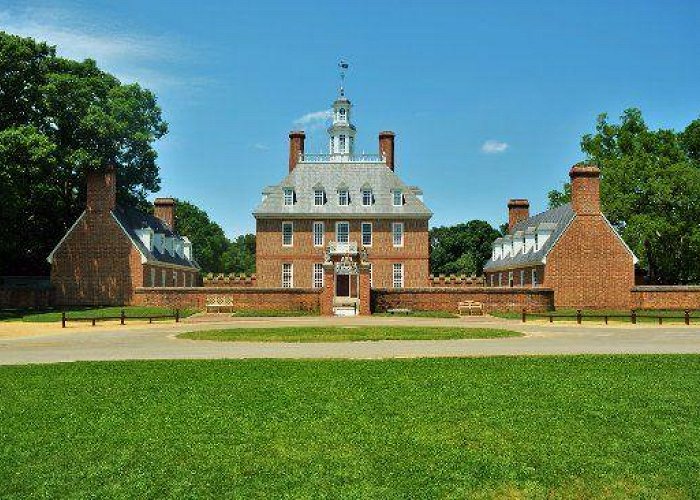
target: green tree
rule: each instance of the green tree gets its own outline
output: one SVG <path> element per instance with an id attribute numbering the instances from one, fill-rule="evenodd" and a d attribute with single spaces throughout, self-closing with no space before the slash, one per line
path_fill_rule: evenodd
<path id="1" fill-rule="evenodd" d="M 597 120 L 596 133 L 583 136 L 581 147 L 590 160 L 602 169 L 601 200 L 603 211 L 638 257 L 653 283 L 668 284 L 700 283 L 700 149 L 700 120 L 693 121 L 680 133 L 670 130 L 649 130 L 639 109 L 627 109 L 620 119 L 620 123 L 611 123 L 604 113 Z M 555 197 L 566 198 L 566 193 L 558 193 Z"/>
<path id="2" fill-rule="evenodd" d="M 437 227 L 430 230 L 430 243 L 431 247 L 430 264 L 431 274 L 475 274 L 480 275 L 483 271 L 483 267 L 491 255 L 491 246 L 494 239 L 500 236 L 500 233 L 484 220 L 474 220 L 452 226 Z"/>
<path id="3" fill-rule="evenodd" d="M 224 272 L 223 257 L 229 246 L 229 242 L 220 226 L 211 220 L 205 211 L 186 201 L 176 199 L 175 212 L 175 222 L 178 233 L 187 236 L 193 244 L 193 250 L 195 258 L 201 267 L 203 273 L 219 273 Z"/>
<path id="4" fill-rule="evenodd" d="M 158 190 L 160 182 L 153 143 L 168 131 L 153 93 L 135 84 L 125 85 L 113 76 L 100 70 L 92 60 L 74 61 L 56 56 L 55 48 L 40 42 L 0 32 L 0 178 L 3 182 L 0 188 L 0 241 L 15 243 L 0 245 L 0 274 L 46 274 L 48 270 L 45 259 L 50 251 L 84 209 L 86 196 L 85 173 L 112 164 L 117 169 L 118 201 L 122 205 L 144 207 L 147 193 Z"/>
<path id="5" fill-rule="evenodd" d="M 255 273 L 255 234 L 246 234 L 239 236 L 231 242 L 223 257 L 223 265 L 226 272 L 239 274 L 243 273 L 249 275 Z"/>

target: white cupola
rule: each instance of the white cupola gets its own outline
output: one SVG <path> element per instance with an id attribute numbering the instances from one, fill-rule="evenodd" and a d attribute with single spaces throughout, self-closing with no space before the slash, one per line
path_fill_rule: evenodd
<path id="1" fill-rule="evenodd" d="M 339 96 L 334 102 L 332 106 L 332 125 L 328 128 L 329 138 L 329 152 L 332 159 L 340 161 L 349 160 L 353 153 L 356 128 L 351 122 L 351 101 L 345 96 L 344 85 L 344 81 L 345 71 L 348 67 L 347 63 L 341 61 L 339 65 L 341 72 L 341 84 L 339 90 Z"/>

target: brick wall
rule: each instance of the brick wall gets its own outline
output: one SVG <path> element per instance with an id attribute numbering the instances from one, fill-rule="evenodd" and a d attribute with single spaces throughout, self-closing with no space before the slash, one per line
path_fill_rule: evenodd
<path id="1" fill-rule="evenodd" d="M 700 309 L 700 286 L 637 286 L 632 288 L 631 297 L 631 308 L 638 309 L 688 309 L 695 310 Z"/>
<path id="2" fill-rule="evenodd" d="M 634 265 L 632 256 L 600 213 L 596 215 L 577 215 L 547 257 L 544 286 L 555 290 L 555 307 L 562 308 L 603 309 L 628 309 L 630 304 L 630 291 L 634 284 Z"/>
<path id="3" fill-rule="evenodd" d="M 282 219 L 259 219 L 257 223 L 256 238 L 256 274 L 259 287 L 281 287 L 281 271 L 283 263 L 292 263 L 294 267 L 294 287 L 311 288 L 313 263 L 323 263 L 325 245 L 335 239 L 335 220 L 321 219 L 324 223 L 324 246 L 313 247 L 313 221 L 302 219 L 293 220 L 294 226 L 293 247 L 282 247 Z M 392 263 L 404 263 L 404 285 L 408 287 L 424 287 L 429 277 L 429 253 L 428 220 L 386 220 L 368 219 L 364 221 L 373 223 L 373 245 L 367 248 L 369 260 L 372 264 L 372 282 L 374 287 L 392 287 Z M 392 247 L 391 222 L 404 222 L 404 247 Z M 361 243 L 361 220 L 350 220 L 350 241 Z"/>
<path id="4" fill-rule="evenodd" d="M 320 290 L 302 289 L 221 287 L 213 288 L 195 287 L 197 288 L 136 288 L 133 303 L 134 305 L 157 306 L 179 308 L 187 307 L 205 309 L 208 298 L 215 297 L 232 297 L 234 309 L 259 310 L 305 310 L 312 311 L 319 310 L 320 304 L 319 300 Z"/>
<path id="5" fill-rule="evenodd" d="M 0 287 L 0 309 L 31 308 L 43 308 L 50 307 L 53 303 L 53 290 L 45 288 L 41 289 L 32 288 Z"/>
<path id="6" fill-rule="evenodd" d="M 545 311 L 553 308 L 553 290 L 544 288 L 504 288 L 477 287 L 473 288 L 426 288 L 404 289 L 372 289 L 372 311 L 379 312 L 394 308 L 406 308 L 414 310 L 424 310 L 456 312 L 458 303 L 469 300 L 482 302 L 486 311 L 520 311 L 524 308 L 530 311 Z"/>

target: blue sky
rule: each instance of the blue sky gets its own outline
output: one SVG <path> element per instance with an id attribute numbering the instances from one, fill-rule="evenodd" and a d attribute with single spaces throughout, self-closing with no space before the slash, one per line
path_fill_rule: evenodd
<path id="1" fill-rule="evenodd" d="M 325 123 L 307 116 L 328 109 L 337 91 L 337 59 L 343 56 L 352 64 L 346 84 L 358 130 L 356 149 L 376 152 L 378 130 L 396 131 L 397 171 L 407 183 L 421 186 L 434 213 L 433 226 L 480 218 L 498 225 L 506 219 L 506 200 L 511 197 L 528 197 L 535 212 L 546 208 L 546 193 L 566 180 L 569 166 L 582 158 L 578 144 L 582 134 L 593 130 L 596 116 L 603 111 L 616 118 L 627 107 L 640 107 L 650 126 L 679 129 L 700 115 L 700 1 L 441 1 L 267 2 L 90 1 L 12 2 L 0 0 L 0 28 L 56 43 L 61 54 L 76 58 L 93 57 L 100 66 L 128 82 L 137 81 L 156 92 L 171 132 L 158 145 L 163 194 L 189 200 L 205 209 L 231 236 L 254 230 L 253 210 L 264 186 L 279 182 L 287 172 L 288 130 L 306 128 L 308 148 L 315 152 L 326 147 Z"/>

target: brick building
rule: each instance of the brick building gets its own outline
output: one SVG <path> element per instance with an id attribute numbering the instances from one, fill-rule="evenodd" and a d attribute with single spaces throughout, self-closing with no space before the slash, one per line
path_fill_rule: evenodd
<path id="1" fill-rule="evenodd" d="M 199 286 L 201 281 L 198 264 L 194 258 L 191 242 L 175 232 L 174 210 L 176 202 L 169 198 L 156 198 L 154 210 L 155 216 L 116 205 L 116 177 L 113 167 L 104 171 L 89 173 L 87 181 L 87 204 L 86 209 L 49 255 L 48 260 L 51 265 L 51 283 L 55 290 L 55 303 L 66 305 L 121 305 L 131 303 L 137 287 L 184 287 Z"/>
<path id="2" fill-rule="evenodd" d="M 600 210 L 600 171 L 596 166 L 579 164 L 570 169 L 572 202 L 530 217 L 528 200 L 509 200 L 509 234 L 494 241 L 492 257 L 484 267 L 486 285 L 493 287 L 544 287 L 554 289 L 554 307 L 595 308 L 629 308 L 635 277 L 634 266 L 638 260 Z"/>
<path id="3" fill-rule="evenodd" d="M 379 134 L 379 155 L 356 154 L 354 150 L 355 128 L 351 121 L 351 104 L 341 88 L 340 95 L 332 105 L 333 119 L 329 130 L 329 154 L 309 154 L 304 151 L 304 131 L 292 131 L 289 136 L 289 173 L 281 182 L 263 190 L 263 200 L 253 213 L 256 220 L 256 263 L 257 285 L 262 287 L 307 288 L 323 288 L 327 298 L 322 303 L 322 312 L 341 314 L 357 311 L 369 313 L 369 287 L 397 288 L 425 286 L 429 278 L 429 249 L 428 222 L 433 213 L 423 203 L 421 189 L 403 183 L 395 173 L 394 133 L 386 131 Z"/>

